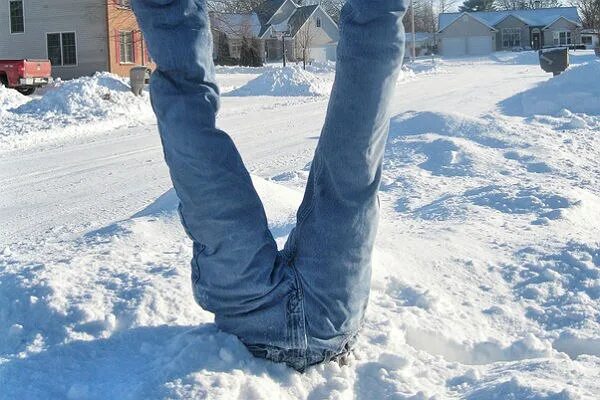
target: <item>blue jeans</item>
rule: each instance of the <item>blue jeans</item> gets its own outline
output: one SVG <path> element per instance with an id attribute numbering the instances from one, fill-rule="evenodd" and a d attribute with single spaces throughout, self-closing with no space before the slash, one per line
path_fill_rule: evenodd
<path id="1" fill-rule="evenodd" d="M 370 291 L 371 257 L 378 224 L 379 207 L 377 194 L 381 178 L 383 154 L 389 128 L 389 105 L 404 53 L 404 29 L 401 21 L 406 8 L 403 0 L 351 0 L 344 6 L 340 21 L 341 37 L 338 48 L 337 72 L 326 119 L 314 158 L 304 198 L 297 215 L 297 224 L 280 252 L 268 228 L 264 209 L 235 145 L 226 133 L 216 128 L 215 119 L 219 106 L 219 94 L 212 57 L 212 41 L 205 0 L 133 0 L 133 6 L 157 69 L 152 76 L 151 97 L 171 178 L 179 199 L 182 224 L 193 243 L 192 276 L 194 296 L 201 307 L 215 314 L 215 322 L 219 328 L 237 336 L 254 355 L 287 364 L 301 372 L 308 366 L 333 359 L 348 352 L 361 326 Z"/>

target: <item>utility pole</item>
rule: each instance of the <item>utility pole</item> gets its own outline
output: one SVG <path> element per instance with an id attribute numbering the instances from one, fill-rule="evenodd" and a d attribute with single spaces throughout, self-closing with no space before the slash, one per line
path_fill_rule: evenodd
<path id="1" fill-rule="evenodd" d="M 411 25 L 412 37 L 411 56 L 412 62 L 414 62 L 416 58 L 416 43 L 415 22 L 414 0 L 411 0 L 410 4 L 411 12 Z"/>
<path id="2" fill-rule="evenodd" d="M 286 52 L 285 39 L 285 35 L 282 35 L 282 52 L 283 66 L 285 69 L 286 65 Z"/>
<path id="3" fill-rule="evenodd" d="M 272 37 L 283 40 L 282 41 L 282 48 L 283 58 L 282 56 L 283 62 L 283 67 L 286 67 L 287 63 L 286 54 L 286 47 L 285 38 L 287 37 L 291 37 L 290 32 L 288 31 L 274 31 L 273 29 L 272 36 Z"/>

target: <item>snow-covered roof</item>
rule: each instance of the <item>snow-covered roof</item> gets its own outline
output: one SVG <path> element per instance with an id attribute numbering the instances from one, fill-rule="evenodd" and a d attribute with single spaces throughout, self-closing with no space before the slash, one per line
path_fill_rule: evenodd
<path id="1" fill-rule="evenodd" d="M 214 13 L 210 13 L 212 28 L 224 33 L 230 38 L 255 37 L 259 35 L 261 29 L 261 25 L 257 13 L 244 14 Z"/>
<path id="2" fill-rule="evenodd" d="M 282 6 L 287 0 L 265 0 L 254 9 L 257 14 L 261 24 L 265 26 L 273 16 Z"/>
<path id="3" fill-rule="evenodd" d="M 310 5 L 308 6 L 304 6 L 297 8 L 289 19 L 288 22 L 290 32 L 293 38 L 312 15 L 319 6 L 320 5 Z"/>
<path id="4" fill-rule="evenodd" d="M 554 22 L 561 17 L 565 18 L 578 24 L 582 24 L 576 7 L 558 7 L 556 8 L 544 8 L 524 10 L 491 11 L 487 12 L 466 12 L 471 16 L 475 17 L 489 26 L 494 26 L 509 16 L 514 16 L 530 26 L 535 26 L 544 27 Z M 439 17 L 439 31 L 443 30 L 460 17 L 464 13 L 460 12 L 453 13 L 442 13 Z"/>
<path id="5" fill-rule="evenodd" d="M 415 42 L 421 42 L 430 40 L 434 37 L 432 33 L 422 32 L 415 32 Z M 408 42 L 412 42 L 413 38 L 413 36 L 411 32 L 407 32 L 406 35 L 406 41 Z"/>

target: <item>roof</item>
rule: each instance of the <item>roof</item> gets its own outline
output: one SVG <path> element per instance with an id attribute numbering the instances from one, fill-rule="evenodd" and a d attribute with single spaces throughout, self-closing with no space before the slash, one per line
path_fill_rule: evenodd
<path id="1" fill-rule="evenodd" d="M 509 16 L 514 16 L 530 26 L 545 27 L 554 22 L 561 17 L 562 17 L 581 25 L 581 20 L 576 7 L 558 7 L 556 8 L 543 8 L 523 10 L 492 11 L 484 12 L 468 12 L 466 13 L 477 18 L 481 21 L 490 26 L 494 26 Z M 457 12 L 455 13 L 442 13 L 439 17 L 439 31 L 443 30 L 465 13 Z"/>
<path id="2" fill-rule="evenodd" d="M 214 12 L 210 14 L 211 20 L 211 24 L 214 29 L 224 33 L 230 38 L 243 37 L 256 37 L 259 33 L 261 29 L 261 25 L 257 13 L 245 14 L 220 13 Z"/>
<path id="3" fill-rule="evenodd" d="M 242 14 L 238 14 L 211 12 L 211 22 L 214 29 L 224 33 L 228 36 L 233 38 L 238 37 L 251 36 L 260 38 L 264 38 L 268 33 L 275 31 L 280 32 L 287 31 L 293 38 L 306 23 L 320 6 L 318 4 L 303 6 L 299 6 L 292 1 L 294 7 L 287 12 L 283 21 L 277 24 L 268 23 L 272 20 L 274 15 L 284 4 L 288 0 L 266 0 L 252 13 Z"/>
<path id="4" fill-rule="evenodd" d="M 483 25 L 489 28 L 493 31 L 497 31 L 497 29 L 492 25 L 485 20 L 476 15 L 474 15 L 478 13 L 468 12 L 463 12 L 461 13 L 457 13 L 458 15 L 442 28 L 438 30 L 438 33 L 442 31 L 444 29 L 448 27 L 459 20 L 460 17 L 466 16 L 471 18 Z"/>
<path id="5" fill-rule="evenodd" d="M 432 33 L 424 32 L 415 32 L 415 42 L 420 42 L 427 41 L 433 39 L 433 35 Z M 412 42 L 413 35 L 409 32 L 406 32 L 406 42 Z"/>
<path id="6" fill-rule="evenodd" d="M 294 37 L 302 27 L 312 15 L 319 6 L 320 5 L 309 5 L 307 6 L 302 6 L 296 9 L 290 18 L 288 22 L 291 36 Z"/>
<path id="7" fill-rule="evenodd" d="M 287 0 L 264 0 L 260 5 L 255 8 L 255 12 L 257 15 L 261 24 L 262 25 L 266 25 L 274 14 L 276 13 Z"/>

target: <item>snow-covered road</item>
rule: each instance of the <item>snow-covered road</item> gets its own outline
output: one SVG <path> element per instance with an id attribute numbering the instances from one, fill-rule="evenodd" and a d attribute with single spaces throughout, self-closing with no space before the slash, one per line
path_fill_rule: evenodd
<path id="1" fill-rule="evenodd" d="M 0 154 L 0 184 L 4 190 L 0 200 L 0 225 L 11 228 L 0 230 L 0 243 L 8 243 L 38 236 L 53 235 L 66 232 L 75 235 L 87 230 L 103 226 L 110 222 L 128 217 L 150 202 L 169 187 L 168 173 L 162 160 L 162 153 L 155 123 L 150 121 L 144 125 L 117 129 L 92 136 L 78 136 L 73 140 Z M 322 98 L 297 100 L 265 97 L 258 101 L 242 97 L 224 97 L 219 122 L 220 127 L 231 134 L 251 172 L 261 177 L 268 178 L 286 171 L 300 168 L 310 161 L 325 116 L 327 100 Z M 490 61 L 477 63 L 478 78 L 473 77 L 472 59 L 448 65 L 444 64 L 442 73 L 411 78 L 399 85 L 393 106 L 395 114 L 410 110 L 421 111 L 456 112 L 476 116 L 496 109 L 498 101 L 510 96 L 518 90 L 524 90 L 549 77 L 536 66 L 514 65 Z M 252 74 L 220 74 L 219 79 L 223 86 L 240 85 L 256 76 Z"/>

